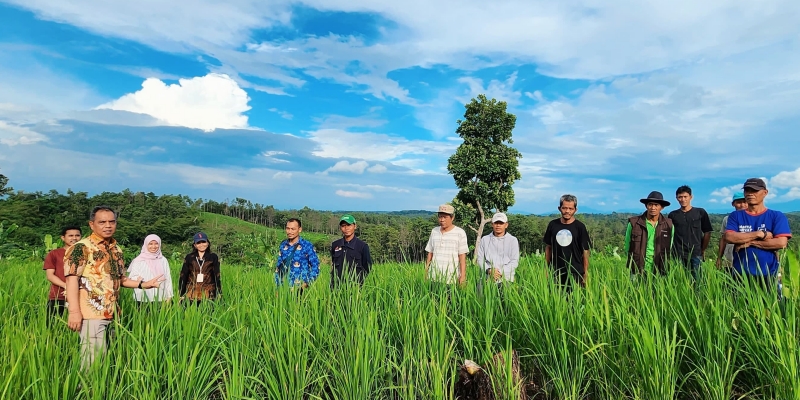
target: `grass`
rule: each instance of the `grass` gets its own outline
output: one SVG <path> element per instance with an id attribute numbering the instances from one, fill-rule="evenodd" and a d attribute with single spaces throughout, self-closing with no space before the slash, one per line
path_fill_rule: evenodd
<path id="1" fill-rule="evenodd" d="M 275 288 L 270 270 L 223 265 L 224 299 L 213 307 L 186 308 L 174 303 L 148 310 L 137 310 L 129 289 L 122 289 L 123 316 L 116 322 L 116 337 L 107 357 L 87 374 L 79 373 L 78 337 L 62 321 L 50 328 L 46 327 L 45 306 L 47 285 L 39 263 L 0 261 L 0 398 L 107 399 L 453 399 L 458 365 L 468 358 L 485 366 L 496 353 L 519 353 L 527 387 L 516 386 L 506 368 L 498 368 L 492 380 L 499 399 L 519 398 L 520 390 L 550 399 L 800 399 L 799 307 L 796 299 L 781 303 L 757 289 L 735 287 L 723 273 L 708 268 L 703 284 L 695 289 L 681 270 L 667 277 L 633 282 L 619 261 L 594 258 L 589 288 L 567 295 L 551 284 L 538 257 L 523 259 L 516 284 L 500 291 L 488 285 L 479 294 L 473 285 L 448 293 L 424 281 L 420 264 L 378 264 L 361 290 L 350 286 L 331 293 L 327 284 L 327 267 L 318 281 L 298 300 L 285 287 Z M 475 282 L 478 272 L 470 268 L 470 281 Z"/>

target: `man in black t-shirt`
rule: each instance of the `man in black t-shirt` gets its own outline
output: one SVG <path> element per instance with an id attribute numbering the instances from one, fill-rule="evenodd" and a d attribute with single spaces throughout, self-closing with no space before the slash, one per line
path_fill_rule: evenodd
<path id="1" fill-rule="evenodd" d="M 585 225 L 574 217 L 577 211 L 578 202 L 575 196 L 567 194 L 561 197 L 559 209 L 562 217 L 551 221 L 548 226 L 544 236 L 546 262 L 555 273 L 556 282 L 569 288 L 569 283 L 572 279 L 584 287 L 588 276 L 590 239 Z"/>
<path id="2" fill-rule="evenodd" d="M 693 197 L 691 187 L 683 185 L 676 190 L 676 198 L 681 208 L 668 213 L 668 218 L 672 220 L 674 227 L 674 239 L 672 249 L 672 254 L 675 259 L 681 261 L 687 268 L 691 268 L 692 277 L 697 280 L 702 262 L 710 241 L 713 228 L 707 212 L 703 208 L 692 207 L 691 202 Z"/>

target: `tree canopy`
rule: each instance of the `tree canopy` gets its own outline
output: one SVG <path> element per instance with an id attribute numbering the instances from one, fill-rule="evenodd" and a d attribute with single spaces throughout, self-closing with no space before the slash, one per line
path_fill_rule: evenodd
<path id="1" fill-rule="evenodd" d="M 474 222 L 476 226 L 472 227 L 477 233 L 478 241 L 481 236 L 484 225 L 490 220 L 492 210 L 505 211 L 515 203 L 512 185 L 522 177 L 518 169 L 521 153 L 513 147 L 512 133 L 516 122 L 516 116 L 508 112 L 506 101 L 489 100 L 483 93 L 465 105 L 464 120 L 457 120 L 458 126 L 456 133 L 464 140 L 448 161 L 448 171 L 453 177 L 459 189 L 456 200 L 475 209 Z"/>

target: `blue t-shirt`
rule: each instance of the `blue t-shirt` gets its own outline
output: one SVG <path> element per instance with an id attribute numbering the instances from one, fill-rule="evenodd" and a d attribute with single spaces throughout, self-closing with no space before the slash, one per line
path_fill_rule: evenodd
<path id="1" fill-rule="evenodd" d="M 778 211 L 768 209 L 757 215 L 750 214 L 745 210 L 734 211 L 729 215 L 727 224 L 726 231 L 745 233 L 753 232 L 757 230 L 771 232 L 774 237 L 791 237 L 791 233 L 788 220 L 784 214 Z M 752 246 L 734 252 L 733 266 L 736 272 L 759 276 L 766 275 L 774 275 L 778 272 L 779 263 L 777 251 L 763 250 Z"/>

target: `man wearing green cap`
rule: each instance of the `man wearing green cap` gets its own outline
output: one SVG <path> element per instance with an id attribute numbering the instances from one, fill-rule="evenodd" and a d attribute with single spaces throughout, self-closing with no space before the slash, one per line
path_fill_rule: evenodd
<path id="1" fill-rule="evenodd" d="M 337 240 L 332 243 L 330 252 L 332 261 L 331 284 L 331 288 L 335 288 L 338 284 L 344 280 L 350 280 L 354 278 L 361 286 L 366 276 L 370 271 L 372 265 L 372 261 L 368 244 L 355 236 L 355 232 L 357 227 L 355 218 L 351 214 L 346 214 L 341 217 L 339 224 L 340 230 L 342 233 L 342 238 Z"/>
<path id="2" fill-rule="evenodd" d="M 725 239 L 725 232 L 729 216 L 727 214 L 723 219 L 720 232 L 721 236 L 719 242 L 719 246 L 717 262 L 716 264 L 718 268 L 725 267 L 726 269 L 732 267 L 734 245 L 729 243 Z M 747 208 L 747 203 L 743 192 L 736 192 L 732 198 L 732 205 L 736 211 Z"/>

